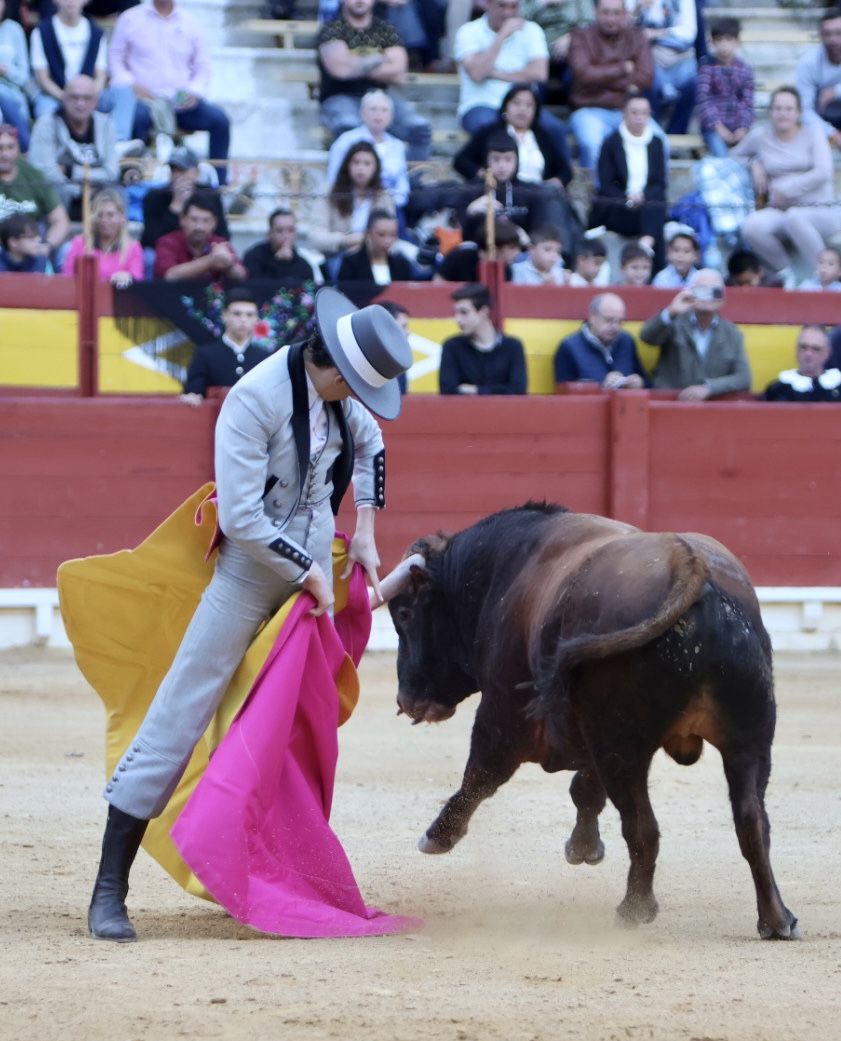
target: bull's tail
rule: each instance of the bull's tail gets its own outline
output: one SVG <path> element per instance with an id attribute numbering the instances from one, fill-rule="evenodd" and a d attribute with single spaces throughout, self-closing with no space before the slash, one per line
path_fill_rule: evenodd
<path id="1" fill-rule="evenodd" d="M 571 670 L 584 662 L 600 660 L 635 649 L 662 636 L 685 614 L 700 597 L 705 584 L 710 576 L 708 564 L 681 535 L 673 534 L 675 554 L 672 563 L 673 576 L 666 596 L 655 613 L 626 628 L 605 633 L 578 633 L 565 639 L 555 626 L 545 628 L 541 637 L 541 650 L 534 668 L 535 697 L 529 707 L 529 714 L 534 718 L 548 719 L 567 712 L 568 678 Z M 558 616 L 563 617 L 562 604 Z"/>

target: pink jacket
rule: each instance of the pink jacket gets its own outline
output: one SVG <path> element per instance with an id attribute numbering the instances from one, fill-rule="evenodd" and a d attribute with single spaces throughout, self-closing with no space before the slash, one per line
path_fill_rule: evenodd
<path id="1" fill-rule="evenodd" d="M 136 241 L 130 241 L 127 245 L 123 258 L 120 252 L 103 253 L 95 249 L 91 252 L 98 258 L 100 280 L 109 282 L 114 274 L 121 271 L 128 271 L 135 280 L 142 280 L 144 276 L 144 262 L 142 246 Z M 70 245 L 62 265 L 62 274 L 71 277 L 75 274 L 76 259 L 85 253 L 84 235 L 77 235 L 71 240 Z"/>

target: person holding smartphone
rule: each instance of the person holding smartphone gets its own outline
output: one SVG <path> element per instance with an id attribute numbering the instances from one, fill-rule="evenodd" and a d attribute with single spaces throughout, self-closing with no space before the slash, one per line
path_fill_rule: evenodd
<path id="1" fill-rule="evenodd" d="M 725 296 L 724 284 L 721 272 L 706 267 L 695 273 L 691 278 L 688 286 L 680 290 L 668 306 L 645 322 L 640 332 L 641 341 L 660 348 L 660 356 L 652 375 L 652 387 L 677 389 L 679 400 L 700 401 L 735 392 L 749 391 L 751 384 L 751 372 L 741 331 L 720 315 Z"/>

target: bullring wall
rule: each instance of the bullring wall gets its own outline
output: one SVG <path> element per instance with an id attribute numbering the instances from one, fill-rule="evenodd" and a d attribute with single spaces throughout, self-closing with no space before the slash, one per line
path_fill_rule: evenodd
<path id="1" fill-rule="evenodd" d="M 386 426 L 388 507 L 378 521 L 379 541 L 384 564 L 390 567 L 413 538 L 433 530 L 461 528 L 488 512 L 532 499 L 556 500 L 576 510 L 604 513 L 653 530 L 701 530 L 721 539 L 745 561 L 756 583 L 768 586 L 841 586 L 841 553 L 838 536 L 841 513 L 841 416 L 834 405 L 795 406 L 740 402 L 694 404 L 660 400 L 640 391 L 617 394 L 453 401 L 434 397 L 407 398 L 401 419 Z M 53 587 L 56 564 L 69 557 L 107 552 L 136 544 L 186 496 L 212 476 L 212 432 L 217 403 L 194 410 L 167 399 L 7 397 L 0 402 L 0 546 L 0 587 Z"/>

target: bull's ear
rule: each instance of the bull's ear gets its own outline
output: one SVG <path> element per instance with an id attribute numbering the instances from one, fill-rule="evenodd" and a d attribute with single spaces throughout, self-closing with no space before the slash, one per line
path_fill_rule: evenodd
<path id="1" fill-rule="evenodd" d="M 429 582 L 431 577 L 429 570 L 425 565 L 414 564 L 410 567 L 409 574 L 409 581 L 412 591 L 417 592 L 423 586 Z"/>

